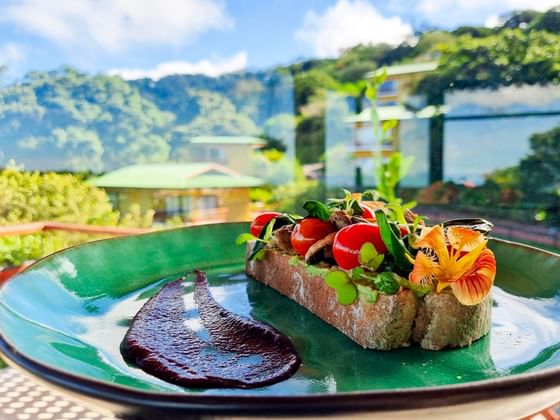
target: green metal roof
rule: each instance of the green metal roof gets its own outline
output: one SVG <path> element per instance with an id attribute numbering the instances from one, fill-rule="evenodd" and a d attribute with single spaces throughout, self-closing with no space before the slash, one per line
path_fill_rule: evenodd
<path id="1" fill-rule="evenodd" d="M 438 61 L 430 61 L 432 62 L 414 63 L 398 65 L 385 67 L 388 76 L 392 76 L 399 75 L 416 73 L 433 71 L 437 69 L 438 65 Z M 377 72 L 381 71 L 381 69 L 377 70 L 366 74 L 366 78 L 370 78 Z"/>
<path id="2" fill-rule="evenodd" d="M 196 136 L 189 141 L 193 144 L 244 144 L 265 145 L 266 141 L 260 138 L 249 136 Z"/>
<path id="3" fill-rule="evenodd" d="M 445 113 L 446 108 L 442 106 L 438 107 L 434 106 L 428 106 L 416 112 L 413 112 L 401 105 L 397 105 L 393 106 L 379 106 L 377 109 L 380 121 L 394 120 L 406 120 L 418 118 L 430 118 Z M 366 108 L 359 114 L 351 116 L 345 119 L 346 122 L 350 123 L 363 122 L 361 123 L 367 122 L 371 123 L 371 108 Z"/>
<path id="4" fill-rule="evenodd" d="M 255 177 L 242 175 L 224 166 L 213 163 L 160 163 L 158 164 L 143 164 L 124 167 L 88 181 L 90 185 L 106 188 L 168 189 L 228 188 L 255 187 L 264 184 L 263 180 Z"/>

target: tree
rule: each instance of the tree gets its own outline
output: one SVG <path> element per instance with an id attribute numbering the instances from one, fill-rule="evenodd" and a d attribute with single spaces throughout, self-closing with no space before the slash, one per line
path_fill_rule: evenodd
<path id="1" fill-rule="evenodd" d="M 520 162 L 518 179 L 526 200 L 534 202 L 542 205 L 548 202 L 555 201 L 560 191 L 560 126 L 543 133 L 538 133 L 531 136 L 530 141 L 531 153 Z"/>
<path id="2" fill-rule="evenodd" d="M 70 174 L 26 172 L 10 167 L 0 171 L 0 226 L 5 225 L 43 221 L 55 221 L 71 223 L 114 226 L 120 224 L 146 227 L 152 225 L 152 213 L 142 214 L 132 208 L 130 214 L 121 215 L 118 211 L 114 211 L 107 195 L 103 190 L 90 186 L 80 177 Z M 17 265 L 28 259 L 35 259 L 60 249 L 86 240 L 88 235 L 60 232 L 48 233 L 0 238 L 0 265 L 9 264 Z"/>
<path id="3" fill-rule="evenodd" d="M 560 83 L 560 35 L 542 31 L 526 31 L 506 28 L 494 35 L 479 38 L 468 35 L 460 35 L 452 44 L 444 44 L 437 47 L 441 54 L 440 64 L 437 70 L 420 81 L 416 89 L 417 93 L 425 93 L 432 104 L 442 104 L 445 91 L 484 88 L 496 89 L 501 86 L 528 84 Z"/>
<path id="4" fill-rule="evenodd" d="M 305 105 L 319 94 L 327 89 L 335 89 L 338 85 L 335 79 L 328 74 L 316 69 L 296 75 L 294 79 L 295 100 L 298 108 Z"/>
<path id="5" fill-rule="evenodd" d="M 42 169 L 93 170 L 98 171 L 110 169 L 137 162 L 166 160 L 169 152 L 167 128 L 174 119 L 172 114 L 161 111 L 150 101 L 142 97 L 137 89 L 118 77 L 100 76 L 89 76 L 69 67 L 57 72 L 33 72 L 28 74 L 22 84 L 13 84 L 0 88 L 0 147 L 6 160 L 11 158 L 32 168 Z"/>
<path id="6" fill-rule="evenodd" d="M 246 115 L 237 113 L 234 105 L 228 99 L 221 95 L 216 93 L 200 90 L 195 90 L 188 92 L 191 96 L 195 97 L 199 105 L 200 111 L 198 115 L 189 123 L 183 126 L 181 130 L 190 137 L 201 135 L 254 135 L 258 134 L 258 129 L 252 120 Z"/>

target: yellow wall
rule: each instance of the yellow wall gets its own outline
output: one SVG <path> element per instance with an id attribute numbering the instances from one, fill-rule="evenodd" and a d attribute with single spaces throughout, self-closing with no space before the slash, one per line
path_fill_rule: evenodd
<path id="1" fill-rule="evenodd" d="M 207 189 L 185 190 L 117 189 L 105 189 L 109 192 L 114 193 L 118 193 L 119 197 L 118 209 L 123 214 L 129 212 L 131 204 L 138 204 L 142 213 L 152 209 L 159 211 L 165 211 L 165 196 L 189 196 L 194 197 L 196 209 L 197 205 L 197 199 L 203 196 L 208 196 L 212 195 L 218 197 L 218 205 L 221 210 L 218 217 L 224 217 L 224 221 L 243 221 L 251 219 L 250 195 L 250 188 L 234 188 L 232 189 Z"/>
<path id="2" fill-rule="evenodd" d="M 138 204 L 142 213 L 153 208 L 153 196 L 151 190 L 129 189 L 111 189 L 107 188 L 106 190 L 111 193 L 115 193 L 118 194 L 118 204 L 117 209 L 122 213 L 129 213 L 131 205 Z"/>
<path id="3" fill-rule="evenodd" d="M 223 198 L 223 206 L 228 208 L 228 221 L 243 221 L 250 220 L 252 216 L 250 202 L 250 188 L 239 188 L 237 189 L 233 189 L 223 190 L 224 193 Z"/>

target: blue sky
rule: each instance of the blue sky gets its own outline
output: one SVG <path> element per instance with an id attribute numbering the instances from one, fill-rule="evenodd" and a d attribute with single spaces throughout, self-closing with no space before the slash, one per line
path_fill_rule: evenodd
<path id="1" fill-rule="evenodd" d="M 430 27 L 452 28 L 462 24 L 492 25 L 499 21 L 499 17 L 510 10 L 530 8 L 543 11 L 557 4 L 558 0 L 261 0 L 0 0 L 0 63 L 9 67 L 4 79 L 18 79 L 31 70 L 52 70 L 68 64 L 91 73 L 106 72 L 121 75 L 126 78 L 151 77 L 156 78 L 175 73 L 203 73 L 211 75 L 248 68 L 254 70 L 292 62 L 302 58 L 335 56 L 342 49 L 358 43 L 386 42 L 396 44 L 411 36 L 416 29 Z"/>

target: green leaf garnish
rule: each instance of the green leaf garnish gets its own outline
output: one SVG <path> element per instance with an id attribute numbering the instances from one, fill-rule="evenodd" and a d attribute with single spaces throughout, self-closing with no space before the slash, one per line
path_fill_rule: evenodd
<path id="1" fill-rule="evenodd" d="M 393 294 L 397 292 L 400 288 L 400 284 L 396 277 L 398 277 L 396 274 L 388 272 L 382 272 L 374 277 L 373 279 L 376 286 L 379 291 L 386 294 Z"/>
<path id="2" fill-rule="evenodd" d="M 382 263 L 384 259 L 384 255 L 377 252 L 374 245 L 370 242 L 366 242 L 361 246 L 358 258 L 360 264 L 365 266 L 375 272 Z"/>
<path id="3" fill-rule="evenodd" d="M 270 240 L 272 238 L 274 227 L 276 223 L 276 218 L 272 219 L 267 223 L 265 230 L 264 228 L 265 233 L 263 239 L 266 241 Z"/>
<path id="4" fill-rule="evenodd" d="M 415 294 L 416 296 L 421 297 L 425 296 L 433 291 L 433 287 L 426 285 L 419 284 L 411 282 L 408 280 L 401 277 L 400 279 L 399 277 L 399 283 L 400 283 L 402 287 L 412 290 Z"/>
<path id="5" fill-rule="evenodd" d="M 255 260 L 262 261 L 264 258 L 266 254 L 265 248 L 264 247 L 260 247 L 256 249 L 258 244 L 263 243 L 261 242 L 257 242 L 254 247 L 252 252 L 249 258 L 251 260 Z"/>
<path id="6" fill-rule="evenodd" d="M 391 211 L 391 212 L 393 216 L 393 220 L 397 221 L 400 225 L 405 226 L 408 232 L 408 224 L 405 218 L 404 208 L 402 206 L 395 203 L 390 203 L 385 206 Z"/>
<path id="7" fill-rule="evenodd" d="M 325 277 L 325 281 L 328 286 L 334 289 L 338 289 L 338 288 L 350 283 L 350 280 L 345 272 L 338 270 L 334 271 L 330 271 Z"/>
<path id="8" fill-rule="evenodd" d="M 375 217 L 380 229 L 381 237 L 389 252 L 394 258 L 396 266 L 406 271 L 411 271 L 413 267 L 411 260 L 414 260 L 406 248 L 403 242 L 392 229 L 383 210 L 375 210 Z"/>
<path id="9" fill-rule="evenodd" d="M 418 202 L 416 200 L 412 200 L 402 204 L 402 208 L 406 210 L 407 209 L 411 209 L 417 206 Z"/>
<path id="10" fill-rule="evenodd" d="M 256 240 L 258 240 L 259 239 L 250 233 L 241 233 L 236 239 L 235 243 L 237 244 L 235 245 L 240 245 L 249 241 Z"/>
<path id="11" fill-rule="evenodd" d="M 379 199 L 379 195 L 377 191 L 373 190 L 367 190 L 363 192 L 361 198 L 362 201 L 376 201 Z"/>
<path id="12" fill-rule="evenodd" d="M 421 221 L 425 220 L 428 218 L 424 216 L 417 215 L 413 221 L 412 232 L 415 232 L 417 229 Z"/>
<path id="13" fill-rule="evenodd" d="M 352 283 L 349 283 L 336 289 L 336 293 L 338 302 L 343 305 L 350 305 L 357 299 L 358 295 L 358 291 L 356 286 Z"/>
<path id="14" fill-rule="evenodd" d="M 308 216 L 318 218 L 324 221 L 328 221 L 330 216 L 330 211 L 328 207 L 324 204 L 318 201 L 314 200 L 310 200 L 303 203 L 303 208 L 308 212 Z"/>
<path id="15" fill-rule="evenodd" d="M 276 224 L 276 218 L 270 220 L 267 224 L 262 230 L 260 234 L 258 239 L 254 245 L 248 258 L 250 260 L 262 260 L 265 255 L 265 247 L 270 239 L 272 238 L 274 228 Z"/>
<path id="16" fill-rule="evenodd" d="M 347 205 L 348 205 L 349 209 L 351 209 L 352 213 L 352 215 L 356 215 L 358 216 L 363 214 L 363 209 L 360 205 L 358 200 L 354 199 L 353 199 L 349 201 Z"/>
<path id="17" fill-rule="evenodd" d="M 353 269 L 351 273 L 351 276 L 353 280 L 357 280 L 361 279 L 364 274 L 365 274 L 365 270 L 361 267 L 357 267 Z"/>
<path id="18" fill-rule="evenodd" d="M 396 126 L 398 122 L 398 120 L 394 119 L 390 120 L 388 120 L 382 123 L 382 129 L 383 133 L 385 133 Z"/>
<path id="19" fill-rule="evenodd" d="M 358 295 L 358 292 L 355 284 L 353 283 L 345 272 L 341 270 L 336 270 L 328 273 L 325 277 L 325 281 L 327 285 L 335 290 L 338 302 L 343 305 L 349 305 L 353 303 L 356 299 Z"/>

